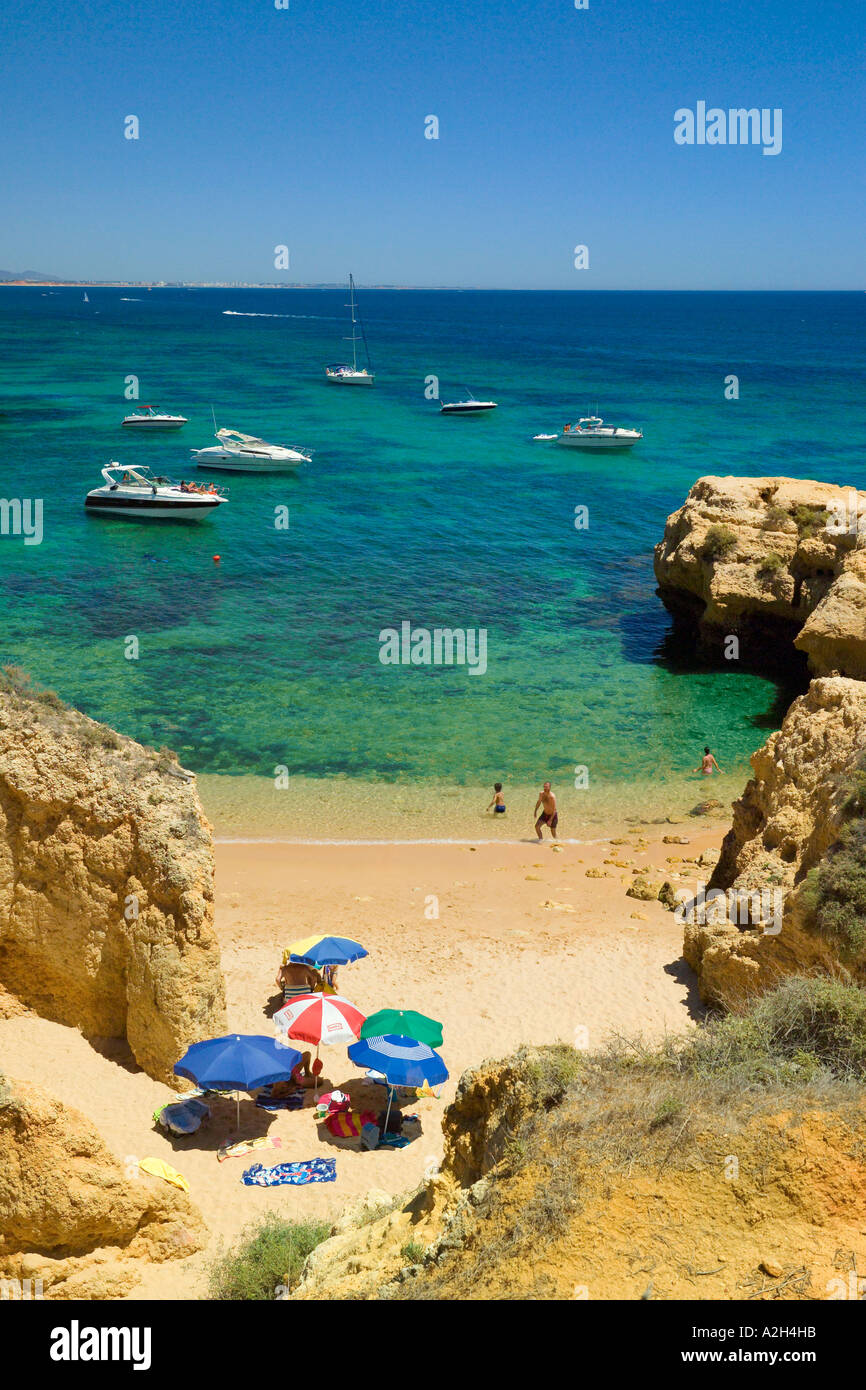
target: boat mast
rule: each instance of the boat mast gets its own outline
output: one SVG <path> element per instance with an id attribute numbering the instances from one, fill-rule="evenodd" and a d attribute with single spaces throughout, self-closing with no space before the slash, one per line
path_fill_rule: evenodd
<path id="1" fill-rule="evenodd" d="M 363 342 L 367 361 L 367 369 L 372 375 L 372 365 L 363 322 L 359 316 L 356 320 L 355 290 L 353 277 L 350 272 L 349 282 L 350 288 L 350 306 L 353 331 L 352 337 L 353 347 L 353 371 L 357 373 L 357 339 L 356 326 L 361 328 L 361 338 Z"/>

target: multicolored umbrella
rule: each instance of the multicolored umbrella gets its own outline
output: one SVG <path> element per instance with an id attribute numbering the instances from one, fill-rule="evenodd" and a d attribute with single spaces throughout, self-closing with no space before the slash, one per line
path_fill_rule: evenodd
<path id="1" fill-rule="evenodd" d="M 318 968 L 325 965 L 340 965 L 350 963 L 368 955 L 367 951 L 358 943 L 350 939 L 332 936 L 313 935 L 297 941 L 284 950 L 282 963 L 305 963 Z"/>
<path id="2" fill-rule="evenodd" d="M 368 1016 L 360 1032 L 360 1039 L 387 1036 L 397 1036 L 424 1043 L 431 1047 L 441 1046 L 443 1041 L 443 1024 L 411 1010 L 384 1009 Z"/>
<path id="3" fill-rule="evenodd" d="M 316 1057 L 318 1061 L 320 1044 L 348 1044 L 359 1036 L 365 1017 L 351 1002 L 336 994 L 328 995 L 317 993 L 298 996 L 291 1000 L 273 1015 L 273 1021 L 281 1032 L 294 1039 L 316 1044 Z M 317 1091 L 317 1074 L 314 1095 Z"/>
<path id="4" fill-rule="evenodd" d="M 437 1085 L 448 1079 L 448 1072 L 441 1057 L 427 1045 L 402 1036 L 377 1036 L 363 1038 L 348 1048 L 348 1055 L 353 1061 L 379 1071 L 388 1082 L 389 1094 L 385 1125 L 386 1131 L 392 1102 L 394 1089 L 399 1086 Z"/>
<path id="5" fill-rule="evenodd" d="M 215 1090 L 251 1091 L 277 1081 L 289 1079 L 293 1070 L 301 1060 L 301 1053 L 272 1037 L 230 1035 L 225 1037 L 203 1041 L 192 1045 L 174 1067 L 174 1073 L 193 1081 L 200 1087 Z M 239 1125 L 239 1098 L 236 1093 L 237 1121 Z"/>

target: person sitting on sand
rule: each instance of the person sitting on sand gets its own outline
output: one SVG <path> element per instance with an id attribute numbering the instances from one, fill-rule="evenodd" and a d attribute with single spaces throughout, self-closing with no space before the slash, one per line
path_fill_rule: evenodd
<path id="1" fill-rule="evenodd" d="M 311 1051 L 305 1051 L 291 1073 L 292 1082 L 298 1087 L 305 1089 L 315 1086 L 316 1079 L 311 1069 Z"/>
<path id="2" fill-rule="evenodd" d="M 558 814 L 555 794 L 551 792 L 551 783 L 545 782 L 536 802 L 534 809 L 536 813 L 542 806 L 542 813 L 536 821 L 535 825 L 538 841 L 542 841 L 542 826 L 547 825 L 554 841 L 557 837 Z"/>
<path id="3" fill-rule="evenodd" d="M 694 772 L 700 771 L 705 776 L 712 775 L 714 770 L 721 774 L 722 770 L 719 766 L 714 756 L 711 752 L 709 746 L 705 746 L 704 753 L 700 766 L 693 769 Z"/>
<path id="4" fill-rule="evenodd" d="M 311 967 L 303 963 L 290 961 L 281 965 L 277 973 L 275 982 L 282 993 L 284 1004 L 299 996 L 314 992 L 317 987 L 321 988 L 321 982 L 317 972 Z"/>
<path id="5" fill-rule="evenodd" d="M 494 814 L 505 813 L 506 807 L 501 782 L 494 783 L 494 796 L 486 809 L 488 812 L 493 806 Z"/>

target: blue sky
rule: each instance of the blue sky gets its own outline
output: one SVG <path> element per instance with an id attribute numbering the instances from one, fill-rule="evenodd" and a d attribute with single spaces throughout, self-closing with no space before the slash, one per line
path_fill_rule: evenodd
<path id="1" fill-rule="evenodd" d="M 5 0 L 0 18 L 3 217 L 0 223 L 0 266 L 88 278 L 340 281 L 351 267 L 359 283 L 579 289 L 642 288 L 862 288 L 866 106 L 863 7 L 848 0 L 681 0 L 591 0 L 583 11 L 570 0 L 534 0 L 521 6 L 492 0 L 289 0 L 289 10 L 277 10 L 272 0 L 162 0 L 55 6 Z M 702 100 L 710 106 L 783 109 L 783 149 L 775 158 L 752 146 L 676 146 L 673 112 Z M 290 272 L 274 271 L 273 247 L 290 247 Z M 573 247 L 589 246 L 589 270 L 574 270 Z M 140 119 L 140 140 L 123 139 L 124 116 Z M 427 115 L 439 117 L 440 139 L 423 138 Z"/>

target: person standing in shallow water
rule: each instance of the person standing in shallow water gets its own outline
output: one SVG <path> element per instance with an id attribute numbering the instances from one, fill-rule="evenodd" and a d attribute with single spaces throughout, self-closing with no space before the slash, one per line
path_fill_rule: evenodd
<path id="1" fill-rule="evenodd" d="M 714 756 L 711 752 L 709 746 L 705 746 L 704 753 L 700 766 L 693 769 L 695 772 L 699 771 L 705 776 L 712 775 L 715 770 L 721 774 L 722 770 L 719 766 Z"/>
<path id="2" fill-rule="evenodd" d="M 536 821 L 535 825 L 538 841 L 542 841 L 542 826 L 547 825 L 554 841 L 557 837 L 558 814 L 555 795 L 551 792 L 551 782 L 545 782 L 535 805 L 535 813 L 541 807 L 543 812 Z"/>
<path id="3" fill-rule="evenodd" d="M 506 808 L 501 782 L 494 783 L 494 796 L 486 809 L 489 812 L 492 806 L 495 814 L 505 814 Z"/>

